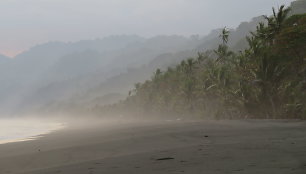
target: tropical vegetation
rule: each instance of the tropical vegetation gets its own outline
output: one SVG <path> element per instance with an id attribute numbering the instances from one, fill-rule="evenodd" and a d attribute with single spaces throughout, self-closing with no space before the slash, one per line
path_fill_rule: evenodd
<path id="1" fill-rule="evenodd" d="M 118 115 L 128 113 L 141 116 L 151 115 L 166 116 L 172 115 L 181 117 L 208 118 L 254 118 L 277 119 L 285 118 L 306 119 L 306 14 L 289 16 L 290 12 L 290 8 L 286 8 L 282 5 L 277 11 L 273 9 L 273 16 L 265 16 L 265 22 L 260 23 L 255 32 L 251 32 L 249 36 L 247 36 L 248 48 L 242 51 L 235 52 L 230 50 L 229 46 L 227 45 L 230 33 L 228 29 L 224 28 L 220 36 L 221 43 L 217 49 L 201 53 L 195 58 L 189 58 L 183 61 L 175 67 L 170 67 L 165 71 L 157 69 L 152 78 L 142 83 L 136 84 L 134 90 L 130 91 L 129 97 L 125 100 L 113 105 L 102 107 L 103 112 L 114 113 Z"/>

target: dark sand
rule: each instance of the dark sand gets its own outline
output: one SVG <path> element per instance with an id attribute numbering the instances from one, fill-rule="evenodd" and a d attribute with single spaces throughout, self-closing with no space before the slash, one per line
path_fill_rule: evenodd
<path id="1" fill-rule="evenodd" d="M 214 121 L 186 122 L 182 121 L 127 123 L 119 122 L 107 122 L 84 126 L 71 126 L 63 130 L 55 132 L 33 141 L 13 143 L 0 145 L 0 174 L 13 174 L 17 173 L 34 174 L 139 174 L 179 173 L 196 174 L 226 174 L 230 173 L 253 174 L 306 174 L 306 122 L 296 121 Z"/>

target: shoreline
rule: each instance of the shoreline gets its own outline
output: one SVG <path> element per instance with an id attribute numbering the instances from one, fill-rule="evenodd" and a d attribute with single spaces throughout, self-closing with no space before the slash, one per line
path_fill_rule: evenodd
<path id="1" fill-rule="evenodd" d="M 0 118 L 0 145 L 3 144 L 22 142 L 31 141 L 42 137 L 55 131 L 60 130 L 66 127 L 66 124 L 63 122 L 56 122 L 53 120 L 40 119 L 28 118 L 14 118 L 10 119 L 6 118 Z"/>
<path id="2" fill-rule="evenodd" d="M 247 120 L 240 120 L 228 121 L 224 120 L 214 121 L 175 121 L 167 122 L 163 121 L 149 122 L 128 122 L 118 121 L 87 123 L 73 124 L 63 129 L 56 131 L 34 140 L 0 145 L 0 173 L 21 174 L 34 174 L 63 173 L 67 174 L 98 173 L 202 173 L 233 173 L 237 172 L 248 173 L 305 173 L 306 169 L 306 121 L 299 121 Z"/>

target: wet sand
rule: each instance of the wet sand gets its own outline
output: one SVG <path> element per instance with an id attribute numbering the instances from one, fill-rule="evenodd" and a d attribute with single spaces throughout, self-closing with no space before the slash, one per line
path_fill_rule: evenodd
<path id="1" fill-rule="evenodd" d="M 298 121 L 277 121 L 247 120 L 245 121 L 200 121 L 195 122 L 187 121 L 123 122 L 95 122 L 95 124 L 81 124 L 75 125 L 71 124 L 68 128 L 52 133 L 33 141 L 11 143 L 0 145 L 0 174 L 89 174 L 151 174 L 162 173 L 167 174 L 176 173 L 199 174 L 224 174 L 231 173 L 254 174 L 306 174 L 306 122 Z"/>

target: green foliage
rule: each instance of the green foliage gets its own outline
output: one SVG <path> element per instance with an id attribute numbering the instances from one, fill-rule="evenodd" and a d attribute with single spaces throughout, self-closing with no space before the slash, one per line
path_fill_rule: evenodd
<path id="1" fill-rule="evenodd" d="M 228 29 L 225 27 L 224 27 L 222 31 L 222 34 L 218 37 L 222 38 L 223 44 L 227 44 L 228 43 L 229 33 L 230 33 Z"/>
<path id="2" fill-rule="evenodd" d="M 140 115 L 145 115 L 149 114 L 158 115 L 174 115 L 213 118 L 267 118 L 271 119 L 280 118 L 293 118 L 306 119 L 306 46 L 306 15 L 298 15 L 287 18 L 290 9 L 281 6 L 277 13 L 273 8 L 273 16 L 269 17 L 265 17 L 267 21 L 267 25 L 260 23 L 256 31 L 252 33 L 247 39 L 249 47 L 242 52 L 236 53 L 230 51 L 227 45 L 229 32 L 225 27 L 220 36 L 222 43 L 216 50 L 199 53 L 198 57 L 185 60 L 175 67 L 168 68 L 164 73 L 159 68 L 151 79 L 142 84 L 136 84 L 135 89 L 126 100 L 110 108 L 124 112 L 131 110 Z"/>

